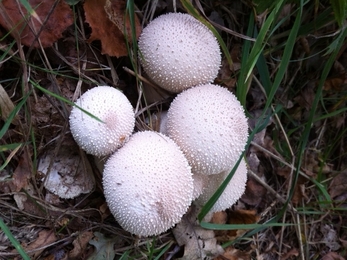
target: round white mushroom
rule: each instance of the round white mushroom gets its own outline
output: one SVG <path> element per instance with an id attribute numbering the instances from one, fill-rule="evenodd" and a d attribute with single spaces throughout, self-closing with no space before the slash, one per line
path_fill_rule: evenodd
<path id="1" fill-rule="evenodd" d="M 80 147 L 88 153 L 99 157 L 109 155 L 124 144 L 132 133 L 135 125 L 135 117 L 132 105 L 122 92 L 110 86 L 100 86 L 91 89 L 84 93 L 76 102 L 77 105 L 102 121 L 101 122 L 87 114 L 77 107 L 73 107 L 69 119 L 71 132 L 75 140 Z"/>
<path id="2" fill-rule="evenodd" d="M 194 188 L 193 193 L 193 200 L 197 199 L 203 192 L 206 186 L 209 185 L 209 176 L 204 174 L 200 174 L 194 173 L 192 177 L 193 177 L 193 184 Z"/>
<path id="3" fill-rule="evenodd" d="M 132 135 L 127 143 L 110 157 L 106 163 L 103 174 L 103 184 L 105 197 L 111 212 L 119 224 L 127 231 L 133 234 L 141 236 L 146 236 L 157 235 L 169 229 L 181 220 L 181 218 L 186 212 L 191 203 L 193 194 L 193 182 L 191 169 L 184 155 L 177 145 L 168 137 L 157 132 L 147 131 L 136 133 Z"/>
<path id="4" fill-rule="evenodd" d="M 221 211 L 231 207 L 241 197 L 245 191 L 247 179 L 247 168 L 246 164 L 244 160 L 242 160 L 239 165 L 232 178 L 221 195 L 211 209 L 209 213 Z M 201 195 L 199 197 L 194 203 L 200 206 L 204 206 L 209 199 L 211 198 L 222 183 L 226 178 L 231 171 L 226 171 L 216 175 L 210 175 L 208 184 Z"/>
<path id="5" fill-rule="evenodd" d="M 140 52 L 139 56 L 144 69 L 147 74 L 153 81 L 166 90 L 177 93 L 192 86 L 211 82 L 216 78 L 221 62 L 221 55 L 219 45 L 213 33 L 203 24 L 190 15 L 181 13 L 169 13 L 160 16 L 150 22 L 148 26 L 144 28 L 140 36 L 138 44 Z"/>
<path id="6" fill-rule="evenodd" d="M 167 135 L 175 141 L 181 148 L 192 167 L 192 172 L 200 174 L 217 174 L 230 169 L 236 163 L 244 149 L 248 138 L 248 125 L 244 110 L 240 103 L 234 95 L 226 89 L 216 85 L 210 84 L 206 84 L 191 88 L 181 93 L 173 100 L 168 111 L 167 126 Z"/>

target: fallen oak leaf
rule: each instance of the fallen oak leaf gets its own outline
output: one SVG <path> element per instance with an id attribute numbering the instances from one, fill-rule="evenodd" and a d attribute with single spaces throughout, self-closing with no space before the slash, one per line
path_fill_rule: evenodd
<path id="1" fill-rule="evenodd" d="M 57 239 L 55 235 L 54 231 L 50 230 L 43 230 L 39 232 L 38 236 L 35 241 L 34 241 L 24 248 L 24 249 L 26 252 L 34 250 L 36 251 L 35 252 L 32 256 L 32 259 L 37 259 L 37 258 L 43 251 L 46 246 L 48 246 L 56 241 Z M 43 248 L 39 250 L 35 250 L 35 249 L 39 249 L 37 248 Z"/>
<path id="2" fill-rule="evenodd" d="M 107 8 L 110 13 L 113 20 L 112 22 L 108 16 L 105 9 L 106 4 L 106 0 L 86 0 L 84 4 L 84 8 L 86 19 L 90 26 L 92 30 L 92 32 L 87 42 L 91 42 L 96 40 L 100 40 L 102 48 L 101 53 L 103 54 L 107 54 L 110 56 L 114 56 L 119 57 L 128 55 L 126 44 L 123 32 L 113 21 L 124 20 L 124 16 L 125 12 L 123 12 L 123 16 L 119 17 L 120 11 L 111 10 L 109 6 Z M 138 26 L 139 26 L 139 22 L 137 22 Z M 118 17 L 117 19 L 114 17 Z"/>
<path id="3" fill-rule="evenodd" d="M 114 0 L 106 0 L 105 9 L 106 12 L 109 18 L 118 28 L 127 39 L 130 42 L 132 42 L 132 32 L 130 20 L 128 16 L 124 18 L 124 14 L 126 13 L 126 1 Z M 134 16 L 135 22 L 135 31 L 136 39 L 138 38 L 141 32 L 142 28 L 139 21 L 138 17 L 136 15 Z"/>
<path id="4" fill-rule="evenodd" d="M 89 242 L 93 237 L 93 233 L 90 231 L 85 231 L 78 235 L 78 236 L 72 243 L 74 247 L 73 250 L 70 251 L 68 255 L 69 259 L 80 259 L 84 258 L 82 257 Z"/>
<path id="5" fill-rule="evenodd" d="M 9 31 L 14 38 L 20 38 L 22 44 L 28 46 L 32 46 L 36 48 L 40 47 L 40 42 L 43 48 L 52 46 L 52 44 L 62 37 L 62 33 L 66 30 L 67 27 L 73 24 L 73 14 L 71 9 L 65 1 L 45 0 L 46 1 L 38 0 L 28 0 L 28 3 L 34 11 L 29 15 L 28 11 L 19 1 L 3 0 L 1 3 L 1 7 L 0 24 Z"/>
<path id="6" fill-rule="evenodd" d="M 30 157 L 26 151 L 25 149 L 24 152 L 20 155 L 19 159 L 18 164 L 13 173 L 11 178 L 5 179 L 0 182 L 0 192 L 5 193 L 14 192 L 18 192 L 28 187 L 31 176 L 32 169 L 31 166 Z"/>

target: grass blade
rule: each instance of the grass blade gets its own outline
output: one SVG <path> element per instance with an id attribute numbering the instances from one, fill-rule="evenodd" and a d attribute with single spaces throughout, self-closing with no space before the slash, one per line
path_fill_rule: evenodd
<path id="1" fill-rule="evenodd" d="M 233 63 L 228 49 L 223 39 L 213 25 L 212 25 L 205 19 L 199 13 L 194 7 L 189 0 L 181 0 L 181 3 L 188 13 L 205 25 L 210 30 L 211 30 L 214 35 L 217 39 L 227 60 L 230 67 L 232 67 Z"/>
<path id="2" fill-rule="evenodd" d="M 22 257 L 25 260 L 30 260 L 30 258 L 26 253 L 22 247 L 12 234 L 11 232 L 5 223 L 4 223 L 2 218 L 0 218 L 0 227 L 8 238 L 17 251 Z"/>
<path id="3" fill-rule="evenodd" d="M 261 53 L 266 45 L 267 41 L 271 34 L 269 34 L 270 28 L 274 23 L 279 11 L 283 4 L 284 0 L 278 1 L 274 8 L 271 12 L 268 17 L 263 24 L 261 28 L 257 37 L 256 41 L 253 46 L 252 49 L 246 59 L 242 58 L 244 62 L 241 63 L 241 68 L 239 77 L 237 83 L 237 90 L 236 94 L 240 101 L 242 105 L 245 105 L 246 99 L 247 90 L 246 86 L 248 86 L 251 75 Z M 250 19 L 255 19 L 251 17 Z M 250 36 L 252 35 L 247 35 Z"/>
<path id="4" fill-rule="evenodd" d="M 48 90 L 42 87 L 38 84 L 30 80 L 30 83 L 35 87 L 44 93 L 45 93 L 58 99 L 59 100 L 64 102 L 72 106 L 74 106 L 76 107 L 89 116 L 102 123 L 106 123 L 100 119 L 92 114 L 81 107 L 77 105 L 73 102 L 63 97 Z"/>
<path id="5" fill-rule="evenodd" d="M 229 174 L 217 190 L 213 195 L 203 207 L 200 212 L 198 216 L 198 219 L 200 223 L 202 220 L 207 214 L 216 202 L 223 192 L 232 178 L 238 167 L 240 163 L 243 158 L 243 153 L 242 155 L 237 162 Z"/>
<path id="6" fill-rule="evenodd" d="M 24 105 L 28 98 L 31 92 L 30 92 L 23 97 L 23 98 L 16 106 L 10 114 L 7 119 L 5 123 L 0 131 L 0 139 L 4 136 L 10 126 L 12 121 L 22 107 Z"/>

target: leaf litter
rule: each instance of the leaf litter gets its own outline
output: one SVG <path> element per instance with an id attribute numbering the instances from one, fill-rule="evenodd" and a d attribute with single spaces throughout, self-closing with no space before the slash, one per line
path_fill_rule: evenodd
<path id="1" fill-rule="evenodd" d="M 61 146 L 57 154 L 54 149 L 48 149 L 41 157 L 39 161 L 38 171 L 42 176 L 42 180 L 46 189 L 61 198 L 69 199 L 77 197 L 77 196 L 91 192 L 94 187 L 94 182 L 95 182 L 90 163 L 85 156 L 79 154 L 79 150 L 75 146 L 73 150 L 67 141 L 63 146 Z"/>
<path id="2" fill-rule="evenodd" d="M 63 37 L 63 33 L 73 22 L 73 14 L 71 8 L 63 1 L 47 0 L 43 1 L 37 0 L 28 0 L 29 5 L 33 10 L 27 10 L 26 6 L 17 1 L 3 0 L 1 4 L 2 15 L 0 15 L 0 24 L 9 31 L 14 38 L 19 38 L 21 43 L 27 46 L 32 46 L 36 48 L 41 46 L 45 48 L 50 46 L 59 39 Z"/>
<path id="3" fill-rule="evenodd" d="M 28 103 L 29 112 L 21 111 L 1 141 L 3 145 L 31 141 L 28 127 L 33 126 L 35 149 L 32 143 L 16 152 L 5 171 L 1 173 L 2 181 L 0 185 L 1 196 L 0 205 L 4 208 L 3 216 L 26 250 L 34 250 L 33 257 L 43 259 L 62 259 L 65 255 L 72 259 L 113 259 L 123 245 L 125 252 L 140 252 L 143 258 L 145 238 L 134 238 L 119 228 L 108 211 L 100 188 L 101 172 L 90 157 L 80 153 L 76 145 L 69 140 L 66 124 L 69 107 L 35 90 Z M 296 224 L 302 229 L 300 234 L 294 227 L 269 228 L 251 237 L 247 237 L 247 230 L 215 231 L 202 229 L 196 221 L 197 213 L 193 207 L 172 232 L 159 237 L 156 246 L 169 240 L 176 242 L 163 257 L 169 259 L 174 255 L 182 259 L 198 259 L 202 256 L 213 259 L 294 259 L 300 255 L 300 241 L 292 238 L 302 237 L 309 253 L 323 259 L 345 259 L 346 255 L 340 249 L 347 246 L 346 220 L 340 210 L 346 208 L 345 142 L 344 136 L 346 95 L 346 74 L 347 60 L 345 52 L 341 51 L 329 78 L 325 81 L 322 101 L 316 112 L 317 119 L 312 126 L 309 147 L 305 150 L 301 171 L 309 177 L 300 174 L 283 221 Z M 14 1 L 1 1 L 0 23 L 12 36 L 19 43 L 36 48 L 44 47 L 50 61 L 61 75 L 49 77 L 41 70 L 31 66 L 31 77 L 53 93 L 57 93 L 71 100 L 82 90 L 88 89 L 93 85 L 84 81 L 114 84 L 111 78 L 119 80 L 119 86 L 137 104 L 135 79 L 120 69 L 129 63 L 125 40 L 130 41 L 130 25 L 125 9 L 126 1 L 98 1 L 88 0 L 75 6 L 77 11 L 74 15 L 64 1 L 47 1 L 41 5 L 33 0 L 29 2 L 33 9 L 29 16 L 26 8 Z M 302 136 L 302 127 L 309 114 L 317 89 L 317 70 L 324 59 L 323 55 L 311 55 L 322 50 L 324 46 L 318 37 L 327 31 L 315 31 L 315 41 L 308 37 L 300 38 L 295 50 L 298 57 L 304 54 L 313 56 L 302 63 L 293 61 L 287 72 L 288 76 L 276 96 L 284 109 L 277 115 L 280 121 L 273 117 L 256 136 L 246 155 L 250 170 L 255 174 L 249 177 L 245 194 L 232 208 L 214 215 L 213 224 L 241 224 L 262 223 L 280 211 L 292 181 L 293 165 L 283 163 L 291 161 L 288 145 L 297 153 L 296 141 Z M 232 71 L 224 60 L 217 82 L 234 92 L 240 67 L 242 43 L 237 39 L 227 37 L 234 63 Z M 250 85 L 247 100 L 247 109 L 250 114 L 250 128 L 254 128 L 253 118 L 259 119 L 267 97 L 257 83 Z M 4 81 L 0 87 L 9 94 L 2 94 L 1 108 L 13 108 L 21 97 L 15 86 Z M 18 74 L 12 72 L 21 68 L 10 56 L 9 60 L 0 64 L 1 73 L 11 71 L 10 77 L 16 78 Z M 320 181 L 324 185 L 333 202 L 327 205 L 309 178 Z M 277 57 L 281 57 L 281 53 L 275 50 L 267 59 L 271 76 L 277 71 Z M 175 8 L 165 1 L 158 1 L 158 6 L 149 11 L 157 14 Z M 140 18 L 147 19 L 149 13 L 136 11 L 135 19 L 136 35 L 141 31 Z M 232 16 L 241 24 L 245 22 L 241 8 L 234 3 Z M 0 232 L 0 253 L 7 252 L 13 248 Z M 35 53 L 35 58 L 27 57 L 33 65 L 42 65 L 42 50 Z M 216 14 L 225 12 L 219 4 L 213 4 L 204 11 Z M 28 240 L 15 226 L 31 229 L 35 234 Z M 84 12 L 86 19 L 82 23 L 71 26 L 75 15 Z M 264 22 L 268 14 L 265 10 L 256 13 L 259 26 Z M 55 190 L 48 187 L 52 177 L 64 186 Z M 149 94 L 148 98 L 155 107 L 165 101 Z M 286 5 L 280 16 L 292 15 L 293 5 Z M 327 214 L 316 216 L 304 212 L 326 210 Z M 241 241 L 223 249 L 220 244 L 231 241 Z M 318 119 L 327 111 L 334 115 L 324 120 Z M 56 196 L 48 191 L 63 191 L 64 195 Z M 339 140 L 340 146 L 331 141 L 337 136 L 342 136 Z M 76 43 L 75 26 L 81 26 Z M 6 119 L 8 112 L 2 115 L 1 125 Z M 16 57 L 17 53 L 14 47 L 9 52 Z M 147 10 L 147 5 L 139 6 L 139 10 Z M 75 189 L 75 194 L 67 196 L 67 192 Z M 298 216 L 293 207 L 302 210 Z M 108 56 L 125 58 L 111 60 Z M 276 45 L 281 42 L 277 40 L 269 43 Z M 277 197 L 269 191 L 269 187 L 273 189 Z M 252 75 L 259 77 L 256 69 Z M 281 132 L 281 126 L 286 129 L 286 133 Z M 12 32 L 13 24 L 19 24 Z M 161 107 L 153 111 L 161 113 Z M 280 28 L 286 30 L 285 22 Z M 181 255 L 175 250 L 181 248 Z M 62 249 L 53 251 L 56 246 Z M 68 172 L 76 174 L 71 177 Z"/>
<path id="4" fill-rule="evenodd" d="M 84 4 L 84 9 L 86 17 L 86 20 L 92 28 L 92 32 L 88 40 L 91 42 L 100 39 L 102 47 L 101 54 L 107 54 L 111 56 L 121 57 L 128 55 L 128 53 L 125 38 L 129 41 L 131 38 L 131 34 L 129 18 L 127 16 L 125 24 L 124 22 L 126 1 L 104 0 L 86 0 Z M 138 37 L 141 31 L 141 26 L 137 17 L 135 15 L 136 29 L 136 36 Z"/>
<path id="5" fill-rule="evenodd" d="M 218 245 L 213 231 L 201 228 L 197 221 L 197 216 L 200 211 L 198 207 L 191 206 L 191 207 L 187 214 L 184 215 L 180 223 L 173 229 L 173 233 L 177 242 L 179 246 L 184 246 L 184 255 L 180 259 L 185 260 L 192 259 L 190 260 L 201 259 L 212 259 L 216 255 L 222 254 L 224 251 L 220 245 Z"/>

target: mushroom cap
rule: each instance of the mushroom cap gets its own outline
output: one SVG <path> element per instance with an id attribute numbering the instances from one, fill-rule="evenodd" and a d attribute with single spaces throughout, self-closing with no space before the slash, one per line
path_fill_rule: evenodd
<path id="1" fill-rule="evenodd" d="M 193 200 L 197 199 L 203 192 L 205 188 L 209 183 L 209 176 L 204 174 L 200 174 L 194 173 L 192 177 L 193 177 L 193 184 L 194 188 L 193 193 Z"/>
<path id="2" fill-rule="evenodd" d="M 150 22 L 148 26 L 144 28 L 139 38 L 138 44 L 140 52 L 139 55 L 144 70 L 153 81 L 166 90 L 177 93 L 192 86 L 211 82 L 216 78 L 221 62 L 221 55 L 219 45 L 214 35 L 206 26 L 189 14 L 177 13 L 168 13 L 158 17 Z"/>
<path id="3" fill-rule="evenodd" d="M 222 211 L 230 207 L 242 196 L 245 191 L 247 179 L 247 168 L 245 160 L 242 159 L 239 165 L 232 178 L 221 195 L 213 206 L 209 212 L 215 212 Z M 206 187 L 203 192 L 199 197 L 194 203 L 200 206 L 202 206 L 211 198 L 222 183 L 226 178 L 231 171 L 226 171 L 216 175 L 212 175 L 208 176 L 209 178 L 209 183 Z"/>
<path id="4" fill-rule="evenodd" d="M 73 107 L 69 119 L 71 132 L 75 140 L 80 147 L 88 153 L 97 156 L 102 156 L 109 155 L 125 143 L 133 131 L 135 124 L 135 117 L 132 105 L 122 92 L 110 86 L 100 86 L 91 89 L 84 93 L 76 102 L 76 104 L 104 122 L 101 122 L 85 113 L 76 106 Z"/>
<path id="5" fill-rule="evenodd" d="M 248 125 L 244 110 L 240 103 L 234 95 L 226 89 L 217 85 L 209 84 L 205 84 L 188 89 L 178 95 L 172 102 L 168 111 L 167 120 L 167 135 L 175 141 L 180 147 L 191 165 L 193 173 L 204 174 L 217 174 L 224 171 L 228 171 L 236 163 L 245 147 L 248 136 Z"/>
<path id="6" fill-rule="evenodd" d="M 133 134 L 125 145 L 111 156 L 106 163 L 103 174 L 103 184 L 105 197 L 111 212 L 119 224 L 127 231 L 136 235 L 145 236 L 157 235 L 167 230 L 180 221 L 182 216 L 185 214 L 192 201 L 193 191 L 193 182 L 191 169 L 181 150 L 169 137 L 154 131 L 144 131 Z"/>

